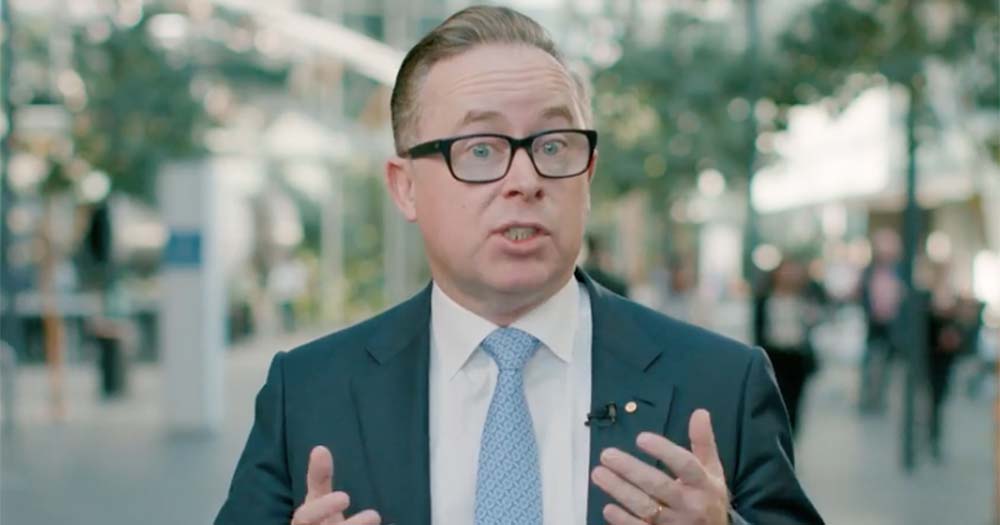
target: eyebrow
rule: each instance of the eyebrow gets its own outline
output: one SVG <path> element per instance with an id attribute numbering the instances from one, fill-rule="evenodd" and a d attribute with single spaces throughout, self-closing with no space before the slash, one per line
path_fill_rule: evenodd
<path id="1" fill-rule="evenodd" d="M 455 128 L 460 129 L 470 124 L 480 122 L 492 122 L 506 120 L 503 112 L 493 111 L 469 110 Z M 546 120 L 560 118 L 564 119 L 569 125 L 574 122 L 573 112 L 565 105 L 549 106 L 541 112 L 541 120 Z"/>
<path id="2" fill-rule="evenodd" d="M 557 118 L 563 118 L 571 125 L 574 121 L 573 112 L 565 105 L 560 105 L 558 106 L 553 106 L 545 109 L 542 113 L 542 119 L 545 120 Z"/>
<path id="3" fill-rule="evenodd" d="M 472 110 L 467 112 L 463 118 L 456 127 L 457 130 L 470 124 L 479 122 L 503 120 L 504 117 L 502 113 L 495 111 L 486 111 Z"/>

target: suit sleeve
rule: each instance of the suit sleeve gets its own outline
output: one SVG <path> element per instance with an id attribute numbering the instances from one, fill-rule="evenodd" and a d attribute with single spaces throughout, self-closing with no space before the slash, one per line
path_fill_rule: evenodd
<path id="1" fill-rule="evenodd" d="M 823 521 L 808 498 L 795 475 L 791 433 L 784 405 L 781 399 L 769 360 L 760 348 L 754 348 L 745 380 L 740 413 L 741 420 L 738 446 L 737 467 L 731 487 L 732 523 L 747 525 L 789 525 L 822 524 Z"/>
<path id="2" fill-rule="evenodd" d="M 290 477 L 286 452 L 284 409 L 283 353 L 279 353 L 272 360 L 265 384 L 256 397 L 255 418 L 246 445 L 236 467 L 228 495 L 215 521 L 215 525 L 288 525 L 293 511 L 293 504 Z"/>

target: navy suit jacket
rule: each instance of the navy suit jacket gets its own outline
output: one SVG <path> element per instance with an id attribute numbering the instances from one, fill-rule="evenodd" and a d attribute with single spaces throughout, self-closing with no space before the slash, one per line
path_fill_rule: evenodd
<path id="1" fill-rule="evenodd" d="M 380 512 L 384 524 L 428 525 L 431 518 L 428 417 L 430 285 L 413 298 L 369 320 L 275 356 L 256 402 L 255 419 L 216 525 L 286 525 L 305 495 L 308 458 L 312 447 L 325 444 L 334 456 L 334 487 L 351 495 L 349 514 L 370 507 Z M 592 311 L 592 407 L 618 406 L 614 424 L 590 426 L 590 467 L 597 466 L 600 451 L 613 446 L 649 461 L 635 446 L 635 437 L 642 431 L 656 432 L 687 448 L 689 416 L 699 407 L 709 410 L 730 493 L 733 522 L 766 525 L 823 523 L 795 477 L 789 423 L 767 358 L 762 351 L 669 318 L 605 290 L 578 269 L 576 276 L 589 292 Z M 587 503 L 587 524 L 603 524 L 601 508 L 611 500 L 591 483 Z M 630 414 L 621 408 L 633 400 L 639 408 Z"/>

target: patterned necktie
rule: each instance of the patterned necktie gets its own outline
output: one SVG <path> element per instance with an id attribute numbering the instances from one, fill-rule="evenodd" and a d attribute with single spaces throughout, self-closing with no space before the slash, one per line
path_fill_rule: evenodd
<path id="1" fill-rule="evenodd" d="M 484 339 L 481 346 L 497 363 L 499 370 L 496 387 L 488 412 L 481 439 L 476 488 L 475 525 L 540 525 L 542 521 L 542 496 L 538 450 L 531 418 L 524 392 L 522 371 L 525 364 L 538 348 L 539 341 L 525 332 L 512 328 L 499 328 Z"/>

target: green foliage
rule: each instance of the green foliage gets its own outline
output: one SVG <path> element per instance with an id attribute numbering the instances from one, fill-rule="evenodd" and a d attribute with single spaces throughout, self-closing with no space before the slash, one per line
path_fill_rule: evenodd
<path id="1" fill-rule="evenodd" d="M 871 0 L 865 1 L 823 0 L 797 17 L 780 39 L 778 61 L 786 78 L 800 78 L 800 86 L 777 85 L 768 95 L 780 103 L 788 105 L 814 102 L 821 98 L 834 102 L 836 107 L 843 107 L 862 89 L 882 79 L 904 87 L 917 97 L 919 107 L 915 108 L 925 124 L 931 123 L 920 101 L 924 84 L 925 69 L 931 60 L 944 64 L 961 78 L 959 97 L 966 106 L 995 113 L 1000 107 L 1000 27 L 997 22 L 998 4 L 993 0 L 966 0 L 962 2 L 921 2 L 914 0 Z M 989 146 L 997 152 L 997 138 L 992 137 Z"/>
<path id="2" fill-rule="evenodd" d="M 237 52 L 221 44 L 196 37 L 184 43 L 188 52 L 168 51 L 152 39 L 148 30 L 149 21 L 160 11 L 148 9 L 142 20 L 132 27 L 114 27 L 108 38 L 95 42 L 84 27 L 74 33 L 75 65 L 87 92 L 87 104 L 74 113 L 72 133 L 78 155 L 95 169 L 106 172 L 111 178 L 113 191 L 121 191 L 146 199 L 151 199 L 156 173 L 163 162 L 173 159 L 182 159 L 203 154 L 202 132 L 213 123 L 195 88 L 200 83 L 236 86 L 244 93 L 254 87 L 273 89 L 284 87 L 289 66 L 268 63 L 251 51 Z M 222 18 L 223 23 L 238 24 L 244 22 Z"/>
<path id="3" fill-rule="evenodd" d="M 782 104 L 806 104 L 815 102 L 844 85 L 849 74 L 856 72 L 874 73 L 878 71 L 878 61 L 882 58 L 879 41 L 880 24 L 871 13 L 854 7 L 846 2 L 824 2 L 797 17 L 779 38 L 779 60 L 773 65 L 778 76 L 792 79 L 792 82 L 772 82 L 767 86 L 766 95 Z"/>
<path id="4" fill-rule="evenodd" d="M 86 106 L 75 115 L 72 131 L 78 154 L 94 168 L 106 172 L 112 180 L 114 189 L 150 199 L 158 166 L 167 159 L 188 157 L 202 152 L 196 133 L 208 123 L 204 108 L 191 95 L 191 85 L 195 72 L 193 64 L 174 61 L 149 38 L 146 28 L 149 16 L 132 27 L 114 30 L 104 42 L 92 43 L 80 31 L 75 35 L 76 65 L 85 87 L 88 99 Z"/>
<path id="5" fill-rule="evenodd" d="M 358 173 L 344 176 L 342 189 L 345 195 L 350 195 L 351 199 L 346 199 L 344 221 L 351 226 L 344 238 L 344 275 L 347 286 L 346 295 L 347 302 L 351 307 L 365 311 L 376 311 L 384 306 L 385 277 L 383 270 L 383 260 L 385 256 L 383 212 L 385 190 L 379 177 L 374 177 L 358 169 Z"/>
<path id="6" fill-rule="evenodd" d="M 769 110 L 758 123 L 760 132 L 782 129 L 789 106 L 822 102 L 834 110 L 845 107 L 858 93 L 875 84 L 886 81 L 919 87 L 926 62 L 933 57 L 965 75 L 963 99 L 993 112 L 1000 106 L 1000 39 L 997 24 L 997 3 L 993 0 L 967 0 L 961 3 L 884 0 L 823 0 L 794 16 L 775 41 L 762 43 L 756 65 L 749 61 L 742 43 L 735 47 L 729 37 L 736 20 L 717 23 L 675 12 L 666 18 L 660 42 L 643 48 L 625 38 L 621 60 L 595 75 L 595 112 L 602 134 L 600 146 L 600 174 L 595 180 L 595 193 L 614 196 L 635 189 L 647 192 L 656 204 L 689 184 L 702 169 L 716 168 L 731 181 L 743 178 L 749 173 L 753 130 L 747 122 L 752 85 Z"/>
<path id="7" fill-rule="evenodd" d="M 626 41 L 621 60 L 595 76 L 595 114 L 603 133 L 600 145 L 600 176 L 595 179 L 596 192 L 615 195 L 634 189 L 641 189 L 650 193 L 655 202 L 660 202 L 677 189 L 690 183 L 695 174 L 713 167 L 728 177 L 745 175 L 750 142 L 746 122 L 748 111 L 746 99 L 748 79 L 751 73 L 741 50 L 733 49 L 727 41 L 728 26 L 675 14 L 667 19 L 662 41 L 654 47 L 643 48 Z"/>

